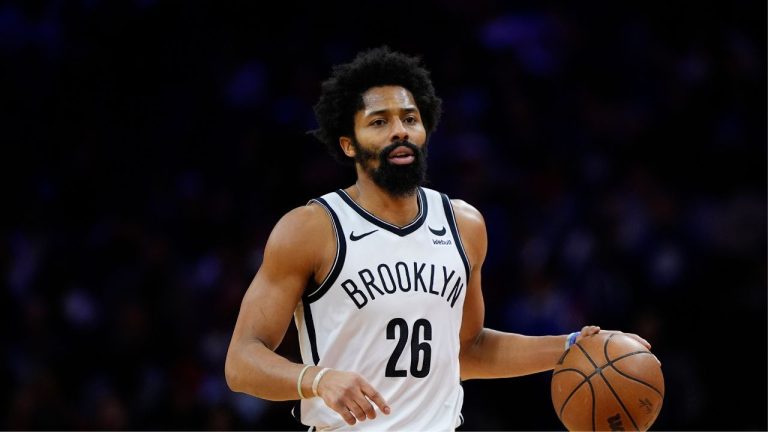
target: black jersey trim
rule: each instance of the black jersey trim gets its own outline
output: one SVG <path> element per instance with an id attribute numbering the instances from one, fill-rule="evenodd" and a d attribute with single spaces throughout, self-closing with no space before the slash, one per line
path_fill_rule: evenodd
<path id="1" fill-rule="evenodd" d="M 465 267 L 467 284 L 469 283 L 470 271 L 470 267 L 463 243 L 459 234 L 456 221 L 451 202 L 447 195 L 441 193 L 441 196 L 446 217 L 458 251 Z"/>
<path id="2" fill-rule="evenodd" d="M 291 414 L 294 419 L 300 423 L 301 423 L 301 400 L 297 400 L 293 405 L 291 410 Z"/>
<path id="3" fill-rule="evenodd" d="M 312 357 L 314 364 L 317 365 L 320 361 L 317 347 L 316 334 L 311 309 L 311 302 L 306 299 L 303 299 L 303 304 L 305 324 L 307 329 L 307 333 L 310 344 Z"/>
<path id="4" fill-rule="evenodd" d="M 321 284 L 315 289 L 310 292 L 306 291 L 303 297 L 308 303 L 311 303 L 320 299 L 334 283 L 342 269 L 345 260 L 346 252 L 346 243 L 343 229 L 337 215 L 326 201 L 322 198 L 317 198 L 310 201 L 310 203 L 315 202 L 322 206 L 331 217 L 337 246 L 334 261 L 329 272 Z"/>
<path id="5" fill-rule="evenodd" d="M 301 424 L 301 426 L 305 427 L 307 426 L 303 424 L 301 420 L 301 410 L 302 400 L 298 400 L 296 401 L 295 401 L 291 410 L 291 414 L 294 419 Z M 312 432 L 316 431 L 315 426 L 310 426 L 307 430 L 308 432 Z"/>
<path id="6" fill-rule="evenodd" d="M 397 226 L 380 219 L 360 206 L 342 189 L 337 190 L 336 193 L 354 210 L 365 219 L 374 225 L 398 235 L 402 237 L 415 231 L 425 222 L 428 212 L 428 207 L 425 193 L 421 187 L 417 187 L 417 201 L 419 208 L 419 212 L 414 220 L 408 224 L 402 227 Z"/>

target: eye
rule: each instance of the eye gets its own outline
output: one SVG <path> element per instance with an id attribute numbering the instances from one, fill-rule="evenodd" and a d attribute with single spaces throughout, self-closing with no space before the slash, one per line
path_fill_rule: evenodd
<path id="1" fill-rule="evenodd" d="M 414 124 L 418 122 L 418 120 L 416 117 L 416 116 L 410 115 L 411 116 L 407 116 L 404 120 L 404 123 L 410 124 Z"/>
<path id="2" fill-rule="evenodd" d="M 377 118 L 379 119 L 375 119 L 369 123 L 372 126 L 382 126 L 387 123 L 385 121 L 385 120 L 381 118 Z"/>

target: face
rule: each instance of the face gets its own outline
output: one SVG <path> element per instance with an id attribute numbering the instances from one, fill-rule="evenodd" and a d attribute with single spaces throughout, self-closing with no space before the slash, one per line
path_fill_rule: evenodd
<path id="1" fill-rule="evenodd" d="M 385 86 L 370 88 L 363 96 L 364 108 L 355 114 L 355 137 L 342 137 L 341 144 L 346 154 L 353 157 L 362 170 L 367 175 L 379 186 L 394 196 L 407 196 L 413 194 L 417 186 L 423 182 L 426 176 L 426 132 L 418 109 L 411 93 L 400 86 Z"/>

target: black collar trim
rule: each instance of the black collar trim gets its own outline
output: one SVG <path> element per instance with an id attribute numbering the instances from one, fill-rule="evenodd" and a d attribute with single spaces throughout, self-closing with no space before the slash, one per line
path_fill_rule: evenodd
<path id="1" fill-rule="evenodd" d="M 359 205 L 342 189 L 337 190 L 336 193 L 354 210 L 361 216 L 368 221 L 377 226 L 400 236 L 405 236 L 415 231 L 423 224 L 426 219 L 428 211 L 428 207 L 425 193 L 421 187 L 417 187 L 417 200 L 419 212 L 414 220 L 408 224 L 402 227 L 389 223 L 380 219 L 363 208 Z"/>

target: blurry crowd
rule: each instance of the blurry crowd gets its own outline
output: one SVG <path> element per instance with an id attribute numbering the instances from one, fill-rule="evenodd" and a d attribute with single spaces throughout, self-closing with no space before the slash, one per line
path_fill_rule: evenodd
<path id="1" fill-rule="evenodd" d="M 290 402 L 269 402 L 228 390 L 222 366 L 242 296 L 259 266 L 266 236 L 282 214 L 314 197 L 354 182 L 354 172 L 335 163 L 307 132 L 315 127 L 312 107 L 333 64 L 350 60 L 359 49 L 383 44 L 422 57 L 444 102 L 444 117 L 429 145 L 429 186 L 470 202 L 484 214 L 489 232 L 489 250 L 483 278 L 487 327 L 528 334 L 564 334 L 588 324 L 638 333 L 650 341 L 665 373 L 667 394 L 655 429 L 766 430 L 766 4 L 754 1 L 736 1 L 716 7 L 700 3 L 633 6 L 604 3 L 562 5 L 450 0 L 377 4 L 274 5 L 270 13 L 258 1 L 239 5 L 148 0 L 0 2 L 0 101 L 4 206 L 0 236 L 1 271 L 0 429 L 302 430 L 290 416 Z M 465 382 L 465 430 L 561 430 L 549 397 L 549 373 L 520 378 Z M 290 328 L 278 352 L 299 361 L 294 327 Z"/>

